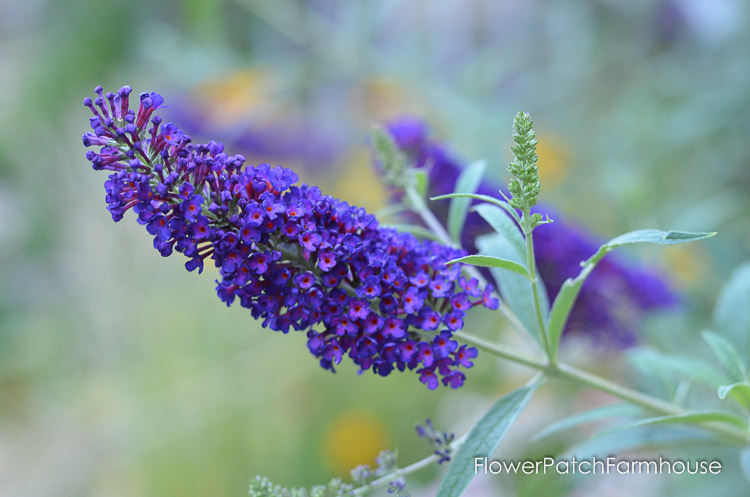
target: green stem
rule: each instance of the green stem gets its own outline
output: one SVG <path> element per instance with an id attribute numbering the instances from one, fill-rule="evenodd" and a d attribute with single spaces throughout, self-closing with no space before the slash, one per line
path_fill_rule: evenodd
<path id="1" fill-rule="evenodd" d="M 436 463 L 439 459 L 439 455 L 433 454 L 405 467 L 397 469 L 394 471 L 371 482 L 364 486 L 357 488 L 353 491 L 353 496 L 361 496 L 366 494 L 370 491 L 374 489 L 385 485 L 397 478 L 409 475 Z M 466 434 L 450 443 L 450 446 L 453 453 L 462 445 L 466 438 Z"/>
<path id="2" fill-rule="evenodd" d="M 691 411 L 680 406 L 620 385 L 601 377 L 564 363 L 551 364 L 544 360 L 524 353 L 503 345 L 490 342 L 461 331 L 453 333 L 455 337 L 466 343 L 495 356 L 545 372 L 550 376 L 593 388 L 660 415 L 672 415 L 685 414 Z M 742 431 L 726 425 L 714 423 L 700 426 L 718 435 L 729 443 L 741 445 L 746 444 L 746 434 Z"/>
<path id="3" fill-rule="evenodd" d="M 523 228 L 526 244 L 526 248 L 527 264 L 530 276 L 532 295 L 537 319 L 537 323 L 542 339 L 544 348 L 553 365 L 556 360 L 556 354 L 551 350 L 539 295 L 539 278 L 537 278 L 535 257 L 533 241 L 533 230 L 531 223 L 530 208 L 526 207 L 523 211 Z"/>

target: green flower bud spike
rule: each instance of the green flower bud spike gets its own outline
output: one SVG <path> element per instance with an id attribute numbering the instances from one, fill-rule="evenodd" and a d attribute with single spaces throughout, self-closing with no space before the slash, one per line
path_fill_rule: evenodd
<path id="1" fill-rule="evenodd" d="M 537 162 L 536 145 L 537 147 L 536 133 L 533 128 L 533 123 L 528 113 L 518 112 L 514 118 L 512 131 L 513 143 L 511 149 L 514 155 L 514 160 L 510 162 L 507 169 L 512 176 L 508 187 L 511 197 L 508 201 L 513 208 L 522 210 L 525 216 L 530 216 L 530 222 L 528 228 L 532 229 L 538 225 L 550 222 L 549 218 L 542 220 L 542 216 L 537 213 L 530 215 L 529 210 L 537 203 L 540 191 L 540 182 Z"/>

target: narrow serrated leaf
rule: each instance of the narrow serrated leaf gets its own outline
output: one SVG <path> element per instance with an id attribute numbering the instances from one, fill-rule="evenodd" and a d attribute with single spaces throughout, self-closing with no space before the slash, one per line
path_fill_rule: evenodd
<path id="1" fill-rule="evenodd" d="M 461 495 L 467 487 L 475 475 L 474 462 L 475 457 L 491 457 L 507 431 L 530 400 L 537 387 L 537 383 L 522 387 L 509 393 L 497 400 L 482 418 L 473 427 L 456 455 L 440 485 L 437 492 L 437 497 L 456 497 Z"/>
<path id="2" fill-rule="evenodd" d="M 462 263 L 479 267 L 498 268 L 511 270 L 528 278 L 529 276 L 527 269 L 522 265 L 516 262 L 510 260 L 492 256 L 480 255 L 470 255 L 447 261 L 446 265 L 457 263 Z"/>
<path id="3" fill-rule="evenodd" d="M 460 237 L 466 218 L 471 201 L 471 199 L 463 197 L 457 197 L 452 199 L 449 208 L 447 228 L 452 240 L 458 243 L 460 242 Z M 455 193 L 474 193 L 481 182 L 486 168 L 486 163 L 483 161 L 477 161 L 466 167 L 461 173 L 456 183 L 455 188 Z"/>

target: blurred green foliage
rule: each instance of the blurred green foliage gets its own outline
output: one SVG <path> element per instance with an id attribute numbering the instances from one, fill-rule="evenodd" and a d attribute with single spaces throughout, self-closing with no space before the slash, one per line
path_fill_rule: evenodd
<path id="1" fill-rule="evenodd" d="M 258 472 L 288 486 L 324 482 L 347 467 L 370 461 L 378 450 L 398 446 L 404 464 L 426 453 L 412 431 L 414 423 L 431 416 L 443 427 L 464 431 L 491 401 L 525 375 L 482 355 L 464 390 L 428 392 L 410 374 L 379 379 L 344 366 L 336 376 L 321 370 L 307 352 L 302 334 L 281 337 L 262 329 L 242 308 L 225 309 L 213 293 L 213 275 L 186 274 L 179 260 L 162 260 L 141 228 L 130 218 L 115 228 L 103 206 L 103 175 L 90 172 L 79 141 L 89 118 L 80 101 L 99 83 L 111 89 L 129 83 L 138 91 L 161 91 L 175 112 L 205 97 L 206 86 L 248 72 L 265 77 L 263 87 L 215 86 L 208 98 L 233 103 L 231 120 L 187 132 L 198 138 L 230 139 L 234 131 L 301 121 L 336 144 L 329 165 L 310 167 L 304 155 L 286 157 L 325 191 L 377 209 L 385 197 L 373 185 L 364 146 L 370 125 L 406 113 L 423 115 L 464 158 L 487 158 L 498 179 L 503 173 L 509 124 L 519 107 L 533 114 L 539 130 L 542 197 L 605 237 L 645 226 L 721 233 L 703 246 L 644 256 L 674 274 L 690 305 L 680 316 L 662 317 L 643 333 L 645 343 L 661 347 L 698 336 L 694 323 L 706 323 L 718 285 L 750 252 L 748 148 L 750 62 L 744 49 L 750 41 L 750 10 L 741 0 L 599 2 L 470 2 L 192 0 L 185 2 L 11 0 L 0 5 L 0 388 L 0 494 L 9 496 L 244 495 L 248 479 Z M 530 409 L 545 407 L 547 414 L 529 415 L 510 450 L 523 450 L 523 436 L 556 414 L 579 410 L 602 399 L 549 388 Z M 489 496 L 494 484 L 519 495 L 567 495 L 578 483 L 550 479 L 485 482 Z M 617 481 L 632 493 L 655 495 L 675 484 L 699 496 L 705 487 L 670 479 L 648 484 Z M 503 325 L 487 313 L 471 317 L 468 328 L 493 333 Z M 539 454 L 557 450 L 556 443 L 527 450 Z M 255 144 L 237 151 L 261 159 Z M 579 491 L 606 487 L 607 483 L 585 482 Z M 622 361 L 606 364 L 597 366 L 615 372 Z M 432 472 L 415 478 L 429 487 Z"/>

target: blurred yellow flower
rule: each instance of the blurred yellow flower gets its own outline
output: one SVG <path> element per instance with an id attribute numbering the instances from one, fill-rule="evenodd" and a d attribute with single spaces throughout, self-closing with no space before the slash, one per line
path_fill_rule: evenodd
<path id="1" fill-rule="evenodd" d="M 389 443 L 385 426 L 379 418 L 370 412 L 359 409 L 349 409 L 335 416 L 323 434 L 322 445 L 324 457 L 329 466 L 339 475 L 348 475 L 350 470 L 360 464 L 368 464 L 372 466 L 378 454 L 389 447 Z"/>
<path id="2" fill-rule="evenodd" d="M 336 168 L 336 180 L 331 191 L 327 193 L 340 198 L 350 203 L 365 208 L 371 213 L 385 206 L 387 198 L 386 192 L 381 179 L 378 175 L 371 161 L 371 155 L 369 151 L 360 147 L 359 149 L 346 154 L 341 161 L 343 165 Z"/>
<path id="3" fill-rule="evenodd" d="M 354 89 L 351 96 L 353 106 L 358 110 L 360 122 L 379 122 L 389 120 L 401 115 L 414 113 L 419 114 L 423 113 L 418 100 L 410 96 L 405 86 L 400 84 L 398 80 L 385 76 L 375 76 L 360 82 Z"/>
<path id="4" fill-rule="evenodd" d="M 553 187 L 558 185 L 566 178 L 570 160 L 570 153 L 568 148 L 564 141 L 557 136 L 548 132 L 540 131 L 537 136 L 539 141 L 537 148 L 538 162 L 539 173 L 543 188 L 548 187 Z"/>
<path id="5" fill-rule="evenodd" d="M 220 78 L 208 80 L 196 85 L 193 93 L 196 100 L 204 110 L 203 115 L 215 125 L 231 125 L 245 118 L 252 112 L 260 112 L 267 106 L 268 96 L 274 85 L 270 72 L 261 68 L 245 68 Z"/>
<path id="6" fill-rule="evenodd" d="M 682 245 L 673 247 L 669 251 L 668 257 L 665 257 L 665 261 L 669 269 L 669 273 L 675 276 L 678 282 L 686 286 L 693 286 L 704 279 L 709 269 L 707 266 L 711 258 L 698 245 Z"/>

